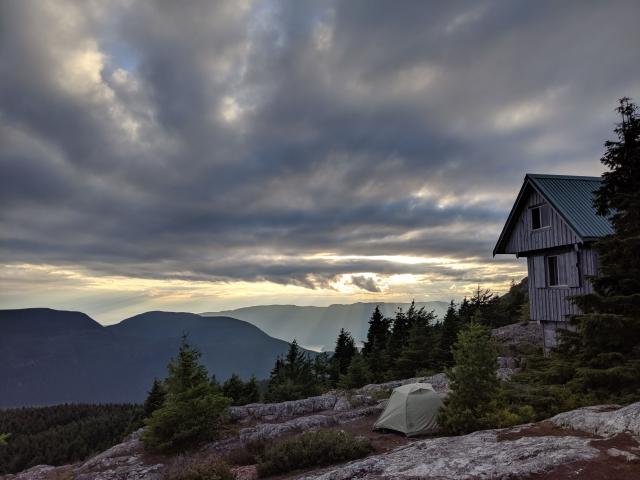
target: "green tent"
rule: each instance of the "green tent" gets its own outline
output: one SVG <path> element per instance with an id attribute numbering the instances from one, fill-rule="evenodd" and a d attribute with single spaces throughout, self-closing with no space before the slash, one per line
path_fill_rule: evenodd
<path id="1" fill-rule="evenodd" d="M 374 425 L 373 429 L 387 429 L 401 432 L 409 436 L 413 436 L 433 433 L 437 431 L 438 427 L 436 419 L 439 409 L 443 402 L 443 395 L 437 393 L 429 383 L 414 383 L 401 386 L 394 389 L 382 414 Z"/>

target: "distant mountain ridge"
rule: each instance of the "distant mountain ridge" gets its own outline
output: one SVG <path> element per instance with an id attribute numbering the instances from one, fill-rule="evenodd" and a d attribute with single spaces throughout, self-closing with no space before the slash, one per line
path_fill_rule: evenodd
<path id="1" fill-rule="evenodd" d="M 335 304 L 325 307 L 286 305 L 269 305 L 246 307 L 226 311 L 201 313 L 205 316 L 225 315 L 252 323 L 271 336 L 291 342 L 294 338 L 302 345 L 308 348 L 319 348 L 326 351 L 332 350 L 341 327 L 351 332 L 355 339 L 360 342 L 365 340 L 368 328 L 368 321 L 375 307 L 379 306 L 384 316 L 393 317 L 398 308 L 405 310 L 409 307 L 410 303 L 359 302 L 352 304 Z M 433 310 L 439 318 L 443 318 L 449 303 L 442 301 L 415 302 L 418 308 L 423 307 L 428 311 Z"/>
<path id="2" fill-rule="evenodd" d="M 144 399 L 154 377 L 163 378 L 166 374 L 166 365 L 177 352 L 181 335 L 188 334 L 190 342 L 202 351 L 202 360 L 210 373 L 223 380 L 235 372 L 246 378 L 252 374 L 266 379 L 277 357 L 286 353 L 289 343 L 271 337 L 250 323 L 228 317 L 203 317 L 192 313 L 148 312 L 127 319 L 118 324 L 104 327 L 83 313 L 39 308 L 14 310 L 0 310 L 0 407 L 65 403 L 77 403 L 138 402 Z"/>

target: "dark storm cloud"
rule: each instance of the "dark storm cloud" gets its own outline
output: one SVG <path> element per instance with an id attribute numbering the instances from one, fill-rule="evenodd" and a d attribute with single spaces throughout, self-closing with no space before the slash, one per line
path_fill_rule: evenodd
<path id="1" fill-rule="evenodd" d="M 382 291 L 373 278 L 361 276 L 353 276 L 351 279 L 352 284 L 358 287 L 363 290 L 370 292 L 378 293 Z"/>
<path id="2" fill-rule="evenodd" d="M 472 277 L 449 269 L 387 262 L 309 260 L 314 254 L 446 256 L 483 262 L 488 256 L 524 172 L 598 173 L 602 142 L 610 135 L 616 98 L 623 95 L 640 96 L 638 6 L 637 2 L 401 2 L 259 2 L 255 4 L 208 2 L 60 3 L 53 5 L 14 0 L 0 5 L 0 203 L 0 231 L 4 262 L 80 265 L 100 273 L 158 278 L 263 280 L 320 287 L 343 273 L 414 273 L 458 280 Z M 378 288 L 371 278 L 355 275 L 352 284 L 370 292 Z"/>

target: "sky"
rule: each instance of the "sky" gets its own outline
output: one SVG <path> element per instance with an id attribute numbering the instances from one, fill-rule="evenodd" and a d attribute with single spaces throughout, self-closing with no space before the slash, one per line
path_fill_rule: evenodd
<path id="1" fill-rule="evenodd" d="M 526 275 L 526 265 L 510 256 L 490 255 L 526 172 L 600 175 L 604 141 L 612 137 L 617 99 L 624 95 L 640 100 L 640 4 L 636 1 L 340 1 L 84 1 L 4 0 L 0 5 L 0 308 L 47 307 L 84 311 L 105 324 L 148 310 L 212 311 L 261 304 L 323 305 L 361 301 L 459 300 L 479 284 L 501 292 Z"/>

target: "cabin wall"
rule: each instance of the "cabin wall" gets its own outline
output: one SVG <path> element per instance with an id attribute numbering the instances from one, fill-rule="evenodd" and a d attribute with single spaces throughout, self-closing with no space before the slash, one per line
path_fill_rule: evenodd
<path id="1" fill-rule="evenodd" d="M 541 204 L 546 202 L 542 196 L 530 186 L 528 196 L 525 201 L 514 227 L 506 244 L 504 253 L 519 253 L 545 249 L 576 244 L 580 242 L 579 238 L 555 210 L 549 204 L 550 226 L 545 228 L 534 230 L 531 229 L 531 220 L 530 207 Z"/>
<path id="2" fill-rule="evenodd" d="M 541 252 L 527 257 L 529 281 L 529 296 L 530 316 L 531 320 L 563 322 L 567 320 L 568 316 L 579 314 L 580 310 L 567 298 L 571 296 L 592 293 L 593 288 L 588 277 L 598 275 L 598 261 L 597 254 L 591 247 L 583 247 L 576 251 L 572 248 L 558 249 Z M 548 272 L 546 266 L 546 258 L 550 255 L 557 255 L 561 282 L 567 285 L 548 287 Z"/>

